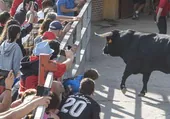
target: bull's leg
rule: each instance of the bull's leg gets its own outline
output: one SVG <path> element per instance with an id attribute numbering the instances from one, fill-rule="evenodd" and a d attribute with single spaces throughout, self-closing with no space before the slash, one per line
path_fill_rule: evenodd
<path id="1" fill-rule="evenodd" d="M 132 74 L 130 73 L 126 71 L 125 71 L 122 77 L 122 79 L 120 87 L 123 94 L 125 94 L 127 90 L 125 85 L 126 81 L 126 79 Z"/>
<path id="2" fill-rule="evenodd" d="M 140 96 L 145 96 L 145 93 L 147 93 L 147 84 L 149 80 L 151 73 L 146 73 L 144 74 L 143 75 L 143 87 L 139 95 Z"/>

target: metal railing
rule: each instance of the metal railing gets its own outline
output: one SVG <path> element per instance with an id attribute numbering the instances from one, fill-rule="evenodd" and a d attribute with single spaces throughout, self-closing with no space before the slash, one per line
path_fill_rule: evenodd
<path id="1" fill-rule="evenodd" d="M 78 48 L 76 52 L 75 60 L 71 69 L 66 73 L 66 77 L 70 77 L 80 73 L 85 70 L 84 69 L 85 61 L 88 61 L 90 58 L 90 47 L 91 29 L 91 14 L 92 4 L 91 0 L 87 0 L 87 2 L 85 3 L 78 16 L 81 19 L 78 21 L 74 21 L 71 27 L 71 28 L 64 37 L 61 43 L 60 48 L 60 49 L 64 49 L 67 45 L 72 45 L 74 44 L 78 46 Z M 39 106 L 36 111 L 34 119 L 42 119 L 44 114 L 45 108 L 46 107 L 40 106 Z M 46 78 L 46 83 L 45 81 L 44 87 L 49 88 L 51 88 L 51 85 L 53 81 L 53 73 L 49 72 Z"/>

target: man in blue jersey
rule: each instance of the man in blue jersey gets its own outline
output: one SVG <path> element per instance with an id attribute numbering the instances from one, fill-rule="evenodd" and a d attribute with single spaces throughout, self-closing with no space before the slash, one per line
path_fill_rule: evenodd
<path id="1" fill-rule="evenodd" d="M 83 78 L 92 78 L 90 79 L 94 80 L 98 79 L 99 75 L 98 71 L 95 69 L 90 69 L 86 71 L 83 75 L 79 75 L 71 78 L 65 79 L 64 78 L 63 85 L 65 89 L 65 94 L 66 92 L 65 96 L 69 95 L 70 94 L 74 94 L 78 92 L 79 92 L 80 83 Z"/>

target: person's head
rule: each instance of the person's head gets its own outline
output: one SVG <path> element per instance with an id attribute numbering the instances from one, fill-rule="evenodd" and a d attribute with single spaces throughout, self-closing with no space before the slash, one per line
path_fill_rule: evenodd
<path id="1" fill-rule="evenodd" d="M 26 15 L 26 20 L 28 21 L 30 18 L 31 14 L 34 14 L 34 18 L 33 23 L 37 23 L 38 21 L 38 19 L 37 12 L 33 12 L 33 13 L 30 11 L 28 11 Z"/>
<path id="2" fill-rule="evenodd" d="M 53 92 L 50 92 L 49 96 L 51 97 L 50 103 L 46 109 L 46 113 L 53 112 L 53 114 L 56 110 L 57 109 L 58 109 L 60 103 L 60 99 L 58 95 Z"/>
<path id="3" fill-rule="evenodd" d="M 86 72 L 85 70 L 84 77 L 85 78 L 90 78 L 94 80 L 98 79 L 98 78 L 100 75 L 96 69 L 90 68 L 92 69 L 87 70 Z"/>
<path id="4" fill-rule="evenodd" d="M 35 96 L 37 92 L 35 89 L 27 89 L 21 96 L 21 101 L 23 102 L 27 100 L 28 98 L 28 96 Z"/>
<path id="5" fill-rule="evenodd" d="M 52 53 L 51 59 L 57 58 L 58 53 L 59 55 L 60 49 L 60 43 L 56 40 L 53 40 L 49 41 L 49 44 L 50 48 L 54 50 L 53 55 Z"/>
<path id="6" fill-rule="evenodd" d="M 13 19 L 11 19 L 7 21 L 4 28 L 2 33 L 0 37 L 0 44 L 6 39 L 7 35 L 7 31 L 9 26 L 12 25 L 20 25 L 18 21 Z"/>
<path id="7" fill-rule="evenodd" d="M 53 8 L 51 7 L 47 7 L 49 8 L 45 8 L 44 11 L 44 18 L 46 18 L 47 14 L 53 12 L 54 13 L 55 12 Z M 56 14 L 55 13 L 55 15 L 56 15 Z"/>
<path id="8" fill-rule="evenodd" d="M 29 10 L 30 6 L 30 4 L 29 4 L 31 0 L 23 0 L 23 9 L 27 11 Z"/>
<path id="9" fill-rule="evenodd" d="M 58 37 L 60 37 L 62 33 L 63 27 L 61 23 L 59 21 L 55 20 L 56 21 L 51 22 L 49 27 L 49 31 L 51 31 Z"/>
<path id="10" fill-rule="evenodd" d="M 43 41 L 37 44 L 36 45 L 33 50 L 33 55 L 38 56 L 42 53 L 44 54 L 53 55 L 51 54 L 55 51 L 54 50 L 50 48 L 48 41 Z"/>
<path id="11" fill-rule="evenodd" d="M 57 16 L 57 13 L 53 12 L 48 12 L 45 17 L 45 19 L 51 19 L 52 21 L 56 20 Z"/>
<path id="12" fill-rule="evenodd" d="M 44 11 L 44 9 L 49 7 L 53 7 L 54 5 L 52 0 L 43 0 L 42 4 L 42 8 Z"/>
<path id="13" fill-rule="evenodd" d="M 10 18 L 10 14 L 6 11 L 4 11 L 0 13 L 0 21 L 1 25 L 5 25 L 5 24 Z"/>
<path id="14" fill-rule="evenodd" d="M 15 42 L 16 40 L 20 38 L 21 30 L 21 29 L 19 25 L 11 25 L 8 27 L 7 34 L 7 39 L 9 43 Z"/>
<path id="15" fill-rule="evenodd" d="M 93 80 L 89 78 L 86 78 L 82 79 L 82 80 L 80 84 L 80 88 L 79 92 L 85 95 L 90 95 L 91 96 L 94 92 L 95 88 L 95 84 Z"/>
<path id="16" fill-rule="evenodd" d="M 48 31 L 49 27 L 49 26 L 52 21 L 51 19 L 48 19 L 44 20 L 39 29 L 39 35 L 44 35 L 42 34 L 46 31 Z"/>

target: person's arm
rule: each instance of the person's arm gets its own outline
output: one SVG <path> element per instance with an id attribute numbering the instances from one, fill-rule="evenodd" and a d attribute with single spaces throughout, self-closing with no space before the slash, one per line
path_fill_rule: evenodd
<path id="1" fill-rule="evenodd" d="M 156 16 L 156 23 L 160 22 L 159 21 L 159 19 L 163 10 L 163 8 L 159 8 L 158 11 L 158 12 Z"/>
<path id="2" fill-rule="evenodd" d="M 37 98 L 32 100 L 31 102 L 27 103 L 21 107 L 14 110 L 7 114 L 3 115 L 1 115 L 2 118 L 7 119 L 20 119 L 22 118 L 29 113 L 39 106 L 43 106 L 48 107 L 48 105 L 50 102 L 51 97 L 39 97 Z"/>
<path id="3" fill-rule="evenodd" d="M 24 0 L 14 0 L 12 4 L 12 6 L 10 10 L 10 15 L 13 16 L 14 16 L 17 8 L 22 2 Z"/>
<path id="4" fill-rule="evenodd" d="M 62 31 L 61 36 L 60 35 L 59 40 L 61 40 L 61 42 L 67 32 L 71 29 L 71 22 L 67 24 Z"/>
<path id="5" fill-rule="evenodd" d="M 61 12 L 66 13 L 79 11 L 79 9 L 80 8 L 76 7 L 72 9 L 68 9 L 64 6 L 66 5 L 61 5 L 60 8 Z"/>
<path id="6" fill-rule="evenodd" d="M 2 102 L 1 104 L 0 102 L 0 112 L 3 112 L 7 110 L 7 108 L 8 110 L 11 104 L 12 99 L 11 94 L 11 89 L 13 84 L 14 76 L 13 71 L 10 71 L 7 78 L 5 80 L 6 90 L 5 88 L 4 96 Z"/>
<path id="7" fill-rule="evenodd" d="M 57 20 L 64 21 L 76 21 L 80 20 L 80 18 L 71 16 L 69 16 L 57 15 L 56 18 Z"/>
<path id="8" fill-rule="evenodd" d="M 160 22 L 159 21 L 159 19 L 163 10 L 163 9 L 167 3 L 167 0 L 160 0 L 159 2 L 157 15 L 156 16 L 156 23 Z"/>
<path id="9" fill-rule="evenodd" d="M 66 66 L 66 70 L 68 70 L 72 65 L 74 57 L 73 52 L 70 50 L 66 50 L 68 51 L 65 51 L 66 56 L 66 60 L 61 64 L 65 64 Z"/>

